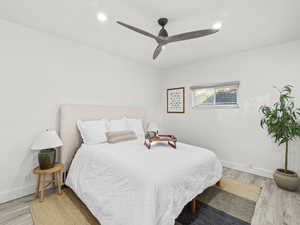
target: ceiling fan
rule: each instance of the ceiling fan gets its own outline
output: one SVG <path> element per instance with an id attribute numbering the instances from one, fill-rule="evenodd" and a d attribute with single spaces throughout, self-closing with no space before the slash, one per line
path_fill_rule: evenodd
<path id="1" fill-rule="evenodd" d="M 219 31 L 221 27 L 221 24 L 220 24 L 216 26 L 212 29 L 197 30 L 197 31 L 188 32 L 175 35 L 169 36 L 167 31 L 165 27 L 168 22 L 168 18 L 162 18 L 158 19 L 158 24 L 162 27 L 157 36 L 138 28 L 127 24 L 120 21 L 117 21 L 117 23 L 129 29 L 149 37 L 154 39 L 158 44 L 158 45 L 155 50 L 153 55 L 153 59 L 155 60 L 161 52 L 164 46 L 170 43 L 175 42 L 181 41 L 198 38 L 209 35 L 213 34 Z"/>

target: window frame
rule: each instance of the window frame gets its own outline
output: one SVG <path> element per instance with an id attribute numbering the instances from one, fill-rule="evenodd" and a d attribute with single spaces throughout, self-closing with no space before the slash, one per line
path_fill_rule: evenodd
<path id="1" fill-rule="evenodd" d="M 239 108 L 239 103 L 240 99 L 239 94 L 240 82 L 238 81 L 234 81 L 230 82 L 218 83 L 202 85 L 192 86 L 190 87 L 191 95 L 191 99 L 192 99 L 191 103 L 191 107 L 192 109 L 205 108 Z M 219 88 L 225 88 L 228 87 L 236 87 L 236 97 L 237 99 L 236 104 L 216 104 L 216 90 Z M 214 89 L 214 103 L 212 104 L 199 104 L 195 105 L 195 91 L 201 89 Z"/>

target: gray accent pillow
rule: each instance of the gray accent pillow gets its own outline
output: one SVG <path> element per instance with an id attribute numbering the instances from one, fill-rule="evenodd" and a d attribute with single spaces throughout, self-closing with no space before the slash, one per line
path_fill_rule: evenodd
<path id="1" fill-rule="evenodd" d="M 129 130 L 125 130 L 123 131 L 116 131 L 106 132 L 107 142 L 111 144 L 125 141 L 134 140 L 138 138 L 135 133 L 134 131 Z"/>

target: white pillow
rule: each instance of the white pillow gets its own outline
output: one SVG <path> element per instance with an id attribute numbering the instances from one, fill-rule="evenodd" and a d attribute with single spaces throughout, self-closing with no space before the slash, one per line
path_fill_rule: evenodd
<path id="1" fill-rule="evenodd" d="M 143 123 L 141 119 L 130 119 L 126 118 L 129 130 L 133 130 L 138 137 L 143 137 L 144 139 L 145 134 L 144 132 Z"/>
<path id="2" fill-rule="evenodd" d="M 107 120 L 103 119 L 102 120 L 84 121 L 80 121 L 82 120 L 77 121 L 77 125 L 84 143 L 90 145 L 103 143 L 107 142 L 107 138 L 105 133 L 107 132 Z"/>
<path id="3" fill-rule="evenodd" d="M 109 131 L 123 131 L 128 130 L 128 127 L 126 119 L 122 118 L 124 119 L 116 120 L 110 120 L 109 123 Z"/>

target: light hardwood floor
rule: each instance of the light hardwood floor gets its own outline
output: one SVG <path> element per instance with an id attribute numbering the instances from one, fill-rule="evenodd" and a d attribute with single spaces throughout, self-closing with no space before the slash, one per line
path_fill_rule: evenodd
<path id="1" fill-rule="evenodd" d="M 262 193 L 256 205 L 256 207 L 252 222 L 252 225 L 300 225 L 300 191 L 294 193 L 282 190 L 278 188 L 271 178 L 270 179 L 246 173 L 231 169 L 224 168 L 224 175 L 243 183 L 250 183 L 262 186 Z M 30 212 L 29 202 L 35 198 L 35 195 L 31 195 L 6 203 L 0 205 L 0 225 L 33 225 Z"/>
<path id="2" fill-rule="evenodd" d="M 277 186 L 272 179 L 262 177 L 246 173 L 231 169 L 224 168 L 224 175 L 231 177 L 238 181 L 245 183 L 251 183 L 259 185 L 263 188 L 259 199 L 257 202 L 254 215 L 252 219 L 252 225 L 300 225 L 300 190 L 297 192 L 291 192 L 283 190 L 277 187 Z"/>

